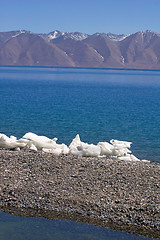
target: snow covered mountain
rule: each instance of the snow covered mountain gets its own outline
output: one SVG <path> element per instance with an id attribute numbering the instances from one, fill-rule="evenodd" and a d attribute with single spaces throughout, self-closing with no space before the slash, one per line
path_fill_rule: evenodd
<path id="1" fill-rule="evenodd" d="M 21 65 L 44 66 L 60 66 L 93 67 L 101 67 L 106 68 L 110 67 L 125 68 L 139 68 L 160 69 L 160 34 L 148 30 L 130 34 L 94 33 L 96 34 L 90 35 L 85 33 L 75 32 L 63 32 L 56 30 L 46 34 L 37 34 L 30 31 L 22 30 L 17 30 L 19 31 L 0 32 L 0 65 Z"/>
<path id="2" fill-rule="evenodd" d="M 89 37 L 90 35 L 85 33 L 75 32 L 61 32 L 57 30 L 53 31 L 43 37 L 48 38 L 48 40 L 52 40 L 58 38 L 69 39 L 73 39 L 79 41 L 81 41 Z M 108 38 L 113 41 L 119 41 L 123 40 L 130 35 L 128 34 L 129 35 L 123 34 L 118 34 L 106 33 L 108 34 L 104 33 L 95 33 L 98 35 L 102 35 L 107 38 Z"/>

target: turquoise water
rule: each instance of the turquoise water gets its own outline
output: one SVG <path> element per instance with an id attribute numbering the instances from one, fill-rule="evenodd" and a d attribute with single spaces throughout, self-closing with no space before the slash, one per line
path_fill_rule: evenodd
<path id="1" fill-rule="evenodd" d="M 40 135 L 44 135 L 52 138 L 59 137 L 58 143 L 69 144 L 78 132 L 82 141 L 96 144 L 98 141 L 108 141 L 112 139 L 124 140 L 133 142 L 132 148 L 133 154 L 142 159 L 149 159 L 155 161 L 160 161 L 160 75 L 160 71 L 137 71 L 93 69 L 51 68 L 15 67 L 0 67 L 0 133 L 22 137 L 25 133 L 30 131 Z M 142 239 L 146 240 L 150 238 L 141 237 L 85 224 L 67 221 L 51 221 L 38 218 L 28 218 L 18 217 L 0 212 L 0 240 L 6 240 L 37 239 L 41 240 L 50 239 L 94 239 L 131 239 L 138 240 Z"/>
<path id="2" fill-rule="evenodd" d="M 159 161 L 160 149 L 160 71 L 151 71 L 111 70 L 60 68 L 44 68 L 22 67 L 0 67 L 0 132 L 9 135 L 14 135 L 18 137 L 22 137 L 27 132 L 31 131 L 37 134 L 44 135 L 52 138 L 59 137 L 59 143 L 69 144 L 78 132 L 83 142 L 96 143 L 100 141 L 108 141 L 113 138 L 114 139 L 132 141 L 133 143 L 131 150 L 138 158 Z"/>

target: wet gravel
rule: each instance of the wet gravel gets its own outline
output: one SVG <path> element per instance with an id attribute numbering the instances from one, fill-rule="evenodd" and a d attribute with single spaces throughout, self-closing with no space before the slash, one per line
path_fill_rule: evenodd
<path id="1" fill-rule="evenodd" d="M 97 158 L 81 157 L 70 155 L 54 156 L 54 155 L 41 152 L 33 152 L 27 149 L 19 151 L 13 151 L 0 149 L 0 206 L 10 206 L 22 208 L 28 208 L 61 211 L 72 214 L 74 213 L 83 216 L 116 223 L 132 225 L 144 227 L 150 229 L 160 230 L 160 164 L 155 162 L 148 163 L 142 162 L 131 162 L 119 160 L 103 158 Z"/>

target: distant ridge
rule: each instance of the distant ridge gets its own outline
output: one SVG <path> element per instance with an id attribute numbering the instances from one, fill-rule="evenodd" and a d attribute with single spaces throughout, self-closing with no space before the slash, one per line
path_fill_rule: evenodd
<path id="1" fill-rule="evenodd" d="M 152 69 L 160 69 L 160 34 L 158 33 L 147 30 L 128 35 L 124 34 L 119 35 L 110 33 L 96 33 L 92 35 L 78 32 L 61 32 L 57 30 L 51 32 L 47 34 L 36 34 L 30 31 L 22 30 L 17 30 L 19 31 L 0 32 L 0 65 L 9 65 L 40 66 L 56 66 L 81 67 L 114 68 L 123 68 Z"/>

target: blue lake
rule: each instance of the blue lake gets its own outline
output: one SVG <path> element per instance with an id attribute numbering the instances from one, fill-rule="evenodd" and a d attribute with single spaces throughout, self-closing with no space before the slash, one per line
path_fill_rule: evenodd
<path id="1" fill-rule="evenodd" d="M 82 141 L 95 144 L 100 141 L 108 141 L 112 139 L 124 140 L 133 142 L 131 150 L 135 156 L 141 159 L 148 159 L 154 161 L 160 161 L 160 71 L 133 70 L 97 69 L 59 68 L 35 67 L 6 67 L 0 66 L 0 132 L 10 136 L 22 137 L 25 133 L 30 131 L 39 135 L 44 135 L 51 138 L 58 137 L 58 142 L 61 143 L 69 144 L 78 132 Z M 136 236 L 79 223 L 67 221 L 52 221 L 36 218 L 25 218 L 12 216 L 1 212 L 0 219 L 0 239 L 31 239 L 102 239 L 149 239 L 144 237 L 136 237 Z"/>
<path id="2" fill-rule="evenodd" d="M 14 135 L 21 138 L 25 133 L 30 131 L 35 133 L 53 138 L 58 137 L 60 143 L 69 144 L 78 132 L 82 141 L 95 144 L 100 141 L 108 141 L 112 139 L 125 140 L 133 142 L 131 149 L 136 156 L 141 159 L 147 159 L 159 162 L 160 149 L 160 71 L 153 71 L 111 70 L 60 68 L 44 68 L 22 67 L 0 67 L 0 132 L 9 135 Z"/>

